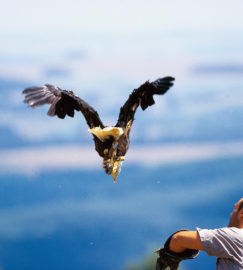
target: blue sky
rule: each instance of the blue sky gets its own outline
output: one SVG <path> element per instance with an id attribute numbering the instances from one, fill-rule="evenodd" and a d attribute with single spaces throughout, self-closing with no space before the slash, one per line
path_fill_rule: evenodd
<path id="1" fill-rule="evenodd" d="M 0 130 L 1 134 L 0 163 L 1 218 L 0 223 L 0 238 L 16 241 L 16 253 L 6 254 L 6 261 L 0 259 L 0 268 L 5 270 L 22 249 L 17 246 L 19 239 L 45 239 L 65 227 L 69 231 L 76 227 L 88 229 L 80 238 L 87 236 L 97 255 L 96 242 L 102 244 L 89 228 L 90 222 L 99 235 L 105 232 L 110 236 L 113 229 L 132 249 L 133 241 L 123 235 L 120 219 L 128 226 L 135 223 L 141 246 L 131 256 L 153 250 L 171 231 L 179 227 L 212 226 L 225 225 L 228 219 L 228 210 L 242 189 L 243 130 L 241 124 L 243 101 L 243 33 L 242 0 L 229 1 L 189 0 L 114 1 L 109 0 L 97 1 L 8 0 L 2 3 L 0 11 Z M 170 74 L 176 78 L 175 85 L 166 95 L 155 98 L 156 104 L 144 112 L 138 109 L 131 133 L 131 145 L 117 183 L 113 186 L 112 179 L 104 174 L 101 159 L 94 150 L 93 143 L 82 115 L 76 113 L 75 118 L 62 120 L 46 116 L 47 106 L 32 110 L 23 103 L 22 90 L 26 87 L 48 83 L 73 91 L 92 105 L 100 114 L 105 124 L 110 125 L 115 124 L 121 106 L 133 89 L 147 80 L 153 80 Z M 142 231 L 147 228 L 152 230 L 147 234 Z M 218 207 L 217 211 L 212 207 L 216 202 Z M 87 256 L 80 254 L 78 258 L 83 259 Z M 81 253 L 87 246 L 80 246 Z M 108 239 L 107 243 L 116 243 Z M 84 215 L 89 224 L 84 222 Z"/>

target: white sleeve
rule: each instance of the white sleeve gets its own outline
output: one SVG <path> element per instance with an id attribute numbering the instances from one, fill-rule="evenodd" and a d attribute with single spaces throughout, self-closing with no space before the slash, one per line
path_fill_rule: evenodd
<path id="1" fill-rule="evenodd" d="M 238 256 L 241 256 L 243 246 L 242 241 L 242 236 L 238 234 L 237 228 L 236 228 L 226 227 L 228 228 L 223 228 L 211 230 L 205 229 L 198 229 L 198 231 L 201 241 L 206 252 L 209 256 L 215 256 L 219 258 L 228 258 L 226 259 L 234 258 Z"/>

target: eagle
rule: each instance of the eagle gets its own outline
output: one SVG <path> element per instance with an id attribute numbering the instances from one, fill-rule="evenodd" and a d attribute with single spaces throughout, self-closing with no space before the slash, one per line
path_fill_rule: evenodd
<path id="1" fill-rule="evenodd" d="M 104 125 L 95 109 L 89 105 L 86 101 L 75 95 L 73 91 L 63 90 L 59 87 L 48 84 L 38 87 L 36 86 L 27 88 L 22 92 L 25 96 L 24 102 L 33 108 L 46 104 L 50 105 L 47 115 L 52 116 L 56 116 L 59 118 L 64 119 L 66 115 L 74 117 L 75 110 L 82 113 L 89 127 L 88 131 L 92 134 L 95 145 L 95 149 L 103 159 L 103 168 L 105 172 L 113 177 L 114 183 L 121 170 L 122 163 L 125 159 L 125 156 L 130 144 L 129 136 L 135 113 L 139 105 L 143 111 L 144 110 L 155 103 L 153 95 L 162 95 L 166 93 L 169 88 L 173 85 L 174 78 L 169 76 L 160 78 L 152 82 L 147 81 L 138 88 L 133 90 L 125 103 L 120 109 L 119 117 L 115 126 L 106 126 Z"/>

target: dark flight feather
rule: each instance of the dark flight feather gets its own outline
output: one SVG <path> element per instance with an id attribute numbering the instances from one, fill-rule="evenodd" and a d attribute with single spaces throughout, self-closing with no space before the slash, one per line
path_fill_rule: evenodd
<path id="1" fill-rule="evenodd" d="M 131 121 L 131 125 L 134 120 L 134 116 L 136 111 L 139 106 L 144 110 L 155 103 L 153 96 L 154 94 L 161 95 L 165 94 L 168 90 L 173 84 L 174 78 L 172 77 L 164 77 L 157 80 L 151 83 L 146 82 L 137 89 L 134 89 L 125 103 L 121 108 L 120 111 L 119 117 L 117 122 L 116 127 L 121 127 L 125 128 L 128 122 Z M 124 156 L 129 148 L 129 137 L 130 129 L 126 136 L 125 135 L 118 148 L 118 155 Z"/>
<path id="2" fill-rule="evenodd" d="M 158 79 L 152 83 L 146 82 L 137 89 L 134 89 L 132 93 L 130 94 L 128 99 L 122 107 L 121 106 L 119 117 L 116 126 L 123 127 L 125 127 L 128 122 L 128 121 L 132 120 L 133 121 L 136 110 L 140 104 L 141 107 L 143 111 L 144 110 L 149 106 L 151 106 L 155 103 L 153 97 L 154 94 L 161 95 L 166 93 L 169 88 L 173 85 L 174 78 L 172 77 L 165 77 L 161 79 Z"/>
<path id="3" fill-rule="evenodd" d="M 64 119 L 66 115 L 73 117 L 74 115 L 74 111 L 81 111 L 83 114 L 89 127 L 92 128 L 97 126 L 104 127 L 104 126 L 97 113 L 89 104 L 82 99 L 77 96 L 71 91 L 63 90 L 59 88 L 52 85 L 47 84 L 42 87 L 33 87 L 25 89 L 22 93 L 26 94 L 24 102 L 28 103 L 30 107 L 34 108 L 41 105 L 45 104 L 49 104 L 51 105 L 47 115 L 52 116 L 57 115 L 59 118 Z"/>

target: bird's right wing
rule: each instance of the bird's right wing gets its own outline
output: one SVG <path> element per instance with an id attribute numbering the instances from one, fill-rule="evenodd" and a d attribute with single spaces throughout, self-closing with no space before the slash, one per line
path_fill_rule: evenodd
<path id="1" fill-rule="evenodd" d="M 33 87 L 27 88 L 22 92 L 25 94 L 25 98 L 24 102 L 29 104 L 30 107 L 34 108 L 38 106 L 46 104 L 50 104 L 50 107 L 48 113 L 49 116 L 53 116 L 57 115 L 59 118 L 64 119 L 66 115 L 74 117 L 74 110 L 81 111 L 85 118 L 87 123 L 90 128 L 99 127 L 103 128 L 104 126 L 102 122 L 99 117 L 98 113 L 85 101 L 77 96 L 71 91 L 63 90 L 57 87 L 52 85 L 47 84 L 42 87 Z"/>

